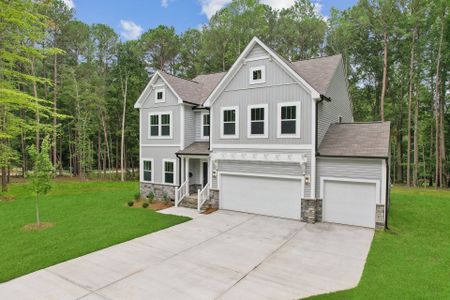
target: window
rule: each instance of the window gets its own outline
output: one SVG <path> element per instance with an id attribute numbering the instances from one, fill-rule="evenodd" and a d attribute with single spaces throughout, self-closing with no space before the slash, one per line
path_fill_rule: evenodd
<path id="1" fill-rule="evenodd" d="M 150 116 L 149 133 L 149 138 L 171 138 L 172 136 L 172 125 L 171 121 L 172 117 L 172 112 L 161 112 L 157 113 L 150 113 L 149 118 Z"/>
<path id="2" fill-rule="evenodd" d="M 284 137 L 291 138 L 300 137 L 300 102 L 292 102 L 290 103 L 280 103 L 278 106 L 278 116 L 279 120 L 278 125 L 278 137 Z"/>
<path id="3" fill-rule="evenodd" d="M 165 89 L 163 88 L 158 88 L 160 89 L 155 89 L 155 101 L 156 103 L 161 102 L 165 102 Z"/>
<path id="4" fill-rule="evenodd" d="M 142 181 L 149 182 L 153 182 L 153 160 L 151 159 L 144 159 L 142 162 Z"/>
<path id="5" fill-rule="evenodd" d="M 239 120 L 238 108 L 236 107 L 223 107 L 221 111 L 222 111 L 221 116 L 221 137 L 224 138 L 238 138 L 239 134 L 239 124 L 238 120 Z"/>
<path id="6" fill-rule="evenodd" d="M 210 133 L 210 114 L 208 113 L 203 113 L 201 117 L 202 117 L 202 137 L 204 138 L 209 137 Z"/>
<path id="7" fill-rule="evenodd" d="M 267 126 L 268 122 L 268 105 L 248 105 L 248 138 L 268 138 L 268 130 Z"/>
<path id="8" fill-rule="evenodd" d="M 343 117 L 339 115 L 338 118 L 338 123 L 342 123 L 343 121 Z"/>
<path id="9" fill-rule="evenodd" d="M 170 160 L 163 160 L 163 173 L 164 179 L 163 177 L 164 183 L 168 183 L 173 184 L 174 182 L 174 177 L 175 179 L 174 172 L 175 168 L 174 165 L 175 165 L 174 161 Z"/>
<path id="10" fill-rule="evenodd" d="M 261 83 L 265 82 L 265 66 L 257 66 L 259 67 L 254 67 L 250 68 L 250 75 L 249 73 L 250 84 L 254 84 Z"/>

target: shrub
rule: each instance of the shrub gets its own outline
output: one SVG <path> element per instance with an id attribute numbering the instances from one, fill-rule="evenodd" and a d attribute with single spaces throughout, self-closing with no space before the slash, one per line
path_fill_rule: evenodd
<path id="1" fill-rule="evenodd" d="M 128 201 L 128 206 L 131 207 L 134 205 L 134 201 Z"/>
<path id="2" fill-rule="evenodd" d="M 165 205 L 168 205 L 170 200 L 167 193 L 164 193 L 163 196 L 163 201 Z"/>
<path id="3" fill-rule="evenodd" d="M 140 198 L 140 193 L 138 192 L 134 194 L 134 198 L 135 200 L 139 200 Z"/>
<path id="4" fill-rule="evenodd" d="M 146 202 L 145 201 L 142 205 L 143 208 L 147 208 L 149 205 L 150 204 Z"/>
<path id="5" fill-rule="evenodd" d="M 153 203 L 155 196 L 154 192 L 152 190 L 148 195 L 148 199 L 150 203 Z"/>

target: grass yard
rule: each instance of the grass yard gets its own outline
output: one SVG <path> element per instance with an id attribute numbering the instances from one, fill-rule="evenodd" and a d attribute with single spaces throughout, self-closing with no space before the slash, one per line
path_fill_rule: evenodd
<path id="1" fill-rule="evenodd" d="M 442 191 L 436 191 L 432 189 L 410 189 L 403 187 L 395 187 L 391 195 L 391 209 L 389 219 L 391 231 L 385 232 L 376 232 L 359 286 L 350 290 L 313 297 L 309 299 L 450 299 L 450 190 Z"/>
<path id="2" fill-rule="evenodd" d="M 189 218 L 160 214 L 148 209 L 139 209 L 129 208 L 126 204 L 138 190 L 138 182 L 118 182 L 100 181 L 82 182 L 72 181 L 57 181 L 52 191 L 40 200 L 41 222 L 52 222 L 54 226 L 41 231 L 23 231 L 22 226 L 35 222 L 34 198 L 26 183 L 17 183 L 11 184 L 9 194 L 15 196 L 17 200 L 0 202 L 0 283 L 33 271 L 122 242 L 187 221 Z"/>

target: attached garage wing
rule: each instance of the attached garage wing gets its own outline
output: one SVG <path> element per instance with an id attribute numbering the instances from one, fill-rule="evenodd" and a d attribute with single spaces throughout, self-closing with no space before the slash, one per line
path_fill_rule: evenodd
<path id="1" fill-rule="evenodd" d="M 326 178 L 322 178 L 323 221 L 328 222 L 367 227 L 371 228 L 375 228 L 376 206 L 376 201 L 379 196 L 379 182 L 366 180 L 351 180 Z"/>
<path id="2" fill-rule="evenodd" d="M 272 177 L 250 176 L 235 174 L 220 174 L 220 208 L 223 209 L 239 211 L 264 215 L 294 219 L 300 219 L 301 205 L 301 199 L 303 195 L 303 185 L 300 178 L 278 178 Z"/>

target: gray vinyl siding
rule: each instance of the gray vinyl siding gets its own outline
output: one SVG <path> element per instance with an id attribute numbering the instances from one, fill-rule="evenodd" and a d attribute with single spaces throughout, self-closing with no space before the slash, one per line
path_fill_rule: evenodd
<path id="1" fill-rule="evenodd" d="M 141 151 L 140 158 L 141 156 L 141 161 L 147 159 L 153 159 L 154 183 L 159 183 L 157 184 L 163 183 L 163 179 L 162 164 L 163 159 L 175 159 L 175 184 L 179 185 L 178 184 L 179 177 L 178 173 L 179 163 L 178 159 L 175 154 L 179 149 L 179 147 L 159 147 L 145 146 L 141 147 Z"/>
<path id="2" fill-rule="evenodd" d="M 279 66 L 274 61 L 264 60 L 258 60 L 249 62 L 243 65 L 212 106 L 212 135 L 214 144 L 311 144 L 312 101 L 311 95 L 297 83 Z M 284 102 L 300 102 L 300 138 L 277 138 L 277 128 L 278 124 L 277 104 Z M 268 104 L 268 138 L 247 138 L 247 117 L 248 105 L 253 104 Z M 220 138 L 221 118 L 221 107 L 227 107 L 230 106 L 239 106 L 239 139 L 224 139 Z M 249 84 L 249 69 L 254 66 L 259 66 L 265 64 L 266 72 L 266 82 L 259 84 Z"/>
<path id="3" fill-rule="evenodd" d="M 298 163 L 274 162 L 250 161 L 244 161 L 222 160 L 217 162 L 217 170 L 220 172 L 230 172 L 245 173 L 279 175 L 299 176 L 303 176 L 303 172 L 302 169 Z M 308 162 L 306 165 L 306 174 L 311 174 L 310 163 L 311 157 L 310 152 L 301 152 L 307 156 Z M 311 189 L 310 185 L 305 184 L 305 197 L 309 197 Z M 211 187 L 217 189 L 217 177 L 212 177 Z"/>
<path id="4" fill-rule="evenodd" d="M 255 58 L 263 56 L 267 56 L 267 52 L 260 46 L 259 45 L 255 45 L 255 46 L 250 52 L 247 56 L 247 58 Z"/>
<path id="5" fill-rule="evenodd" d="M 190 145 L 194 142 L 196 138 L 195 136 L 195 132 L 194 128 L 196 127 L 195 113 L 189 105 L 184 105 L 184 112 L 185 124 L 184 128 L 185 134 L 185 142 L 184 147 L 186 147 Z"/>
<path id="6" fill-rule="evenodd" d="M 200 110 L 202 111 L 197 110 L 194 114 L 195 116 L 195 141 L 202 141 L 204 142 L 210 140 L 207 138 L 202 138 L 202 120 L 201 120 L 203 113 L 210 113 L 206 110 Z"/>
<path id="7" fill-rule="evenodd" d="M 380 180 L 380 188 L 383 186 L 382 181 L 382 159 L 371 159 L 349 158 L 331 158 L 317 157 L 317 163 L 316 196 L 320 198 L 320 177 L 335 177 L 344 178 L 361 179 Z"/>
<path id="8" fill-rule="evenodd" d="M 323 101 L 318 106 L 318 144 L 319 146 L 330 124 L 339 122 L 339 116 L 343 116 L 343 122 L 352 122 L 353 118 L 351 102 L 347 89 L 347 82 L 344 71 L 342 61 L 337 68 L 328 88 L 326 96 L 331 97 L 331 102 Z"/>

